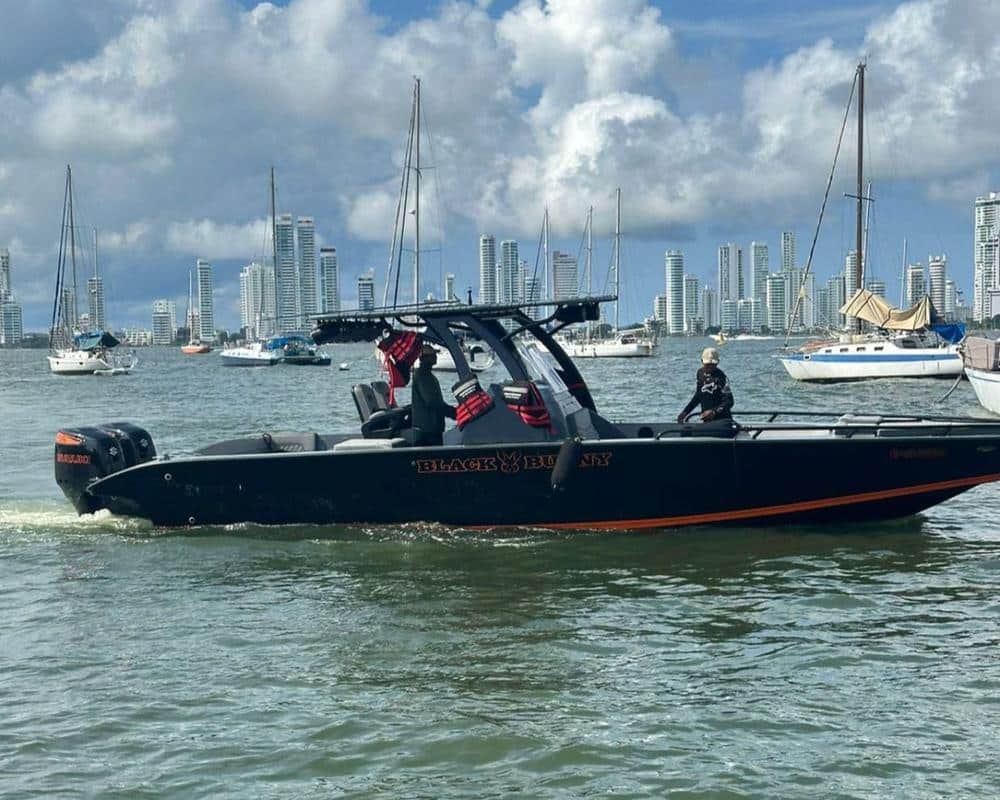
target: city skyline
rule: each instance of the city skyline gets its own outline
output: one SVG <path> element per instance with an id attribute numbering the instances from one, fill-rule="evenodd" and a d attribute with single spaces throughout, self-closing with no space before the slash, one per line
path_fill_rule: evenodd
<path id="1" fill-rule="evenodd" d="M 1000 27 L 1000 8 L 984 0 L 918 0 L 874 4 L 845 0 L 833 15 L 778 0 L 743 8 L 624 0 L 621 4 L 512 3 L 379 6 L 283 0 L 272 5 L 234 0 L 200 0 L 198 25 L 187 24 L 179 4 L 153 2 L 133 9 L 110 0 L 96 1 L 41 21 L 15 15 L 0 34 L 5 56 L 0 75 L 10 135 L 0 169 L 0 245 L 8 247 L 17 265 L 18 295 L 29 329 L 45 328 L 51 302 L 52 234 L 59 218 L 61 175 L 67 161 L 78 171 L 80 217 L 102 231 L 102 274 L 112 324 L 146 321 L 151 298 L 184 299 L 186 265 L 199 256 L 213 263 L 218 326 L 235 329 L 240 319 L 239 273 L 248 262 L 263 259 L 261 231 L 269 226 L 264 175 L 272 162 L 282 178 L 278 208 L 308 209 L 315 217 L 315 248 L 336 244 L 344 302 L 356 300 L 355 276 L 372 267 L 383 280 L 413 73 L 422 77 L 423 106 L 436 154 L 424 191 L 425 284 L 439 293 L 443 273 L 453 273 L 459 294 L 479 285 L 474 241 L 486 229 L 520 242 L 520 256 L 532 264 L 542 212 L 551 212 L 550 250 L 577 254 L 588 208 L 594 205 L 595 284 L 601 285 L 609 255 L 614 187 L 622 186 L 627 318 L 643 317 L 660 286 L 664 251 L 683 249 L 687 272 L 714 286 L 718 245 L 733 240 L 743 247 L 745 287 L 753 284 L 752 242 L 767 241 L 772 272 L 780 265 L 782 229 L 798 233 L 797 265 L 806 261 L 853 69 L 860 54 L 868 59 L 869 171 L 875 196 L 870 263 L 892 299 L 899 298 L 903 238 L 918 253 L 947 253 L 952 278 L 971 303 L 976 255 L 968 232 L 971 201 L 1000 187 L 995 105 L 988 103 L 1000 56 L 982 37 Z M 853 153 L 848 136 L 813 262 L 819 283 L 835 272 L 852 246 L 850 227 Z M 311 303 L 309 282 L 289 290 L 284 305 Z M 316 76 L 315 82 L 278 80 L 290 74 Z M 489 125 L 476 125 L 486 97 Z M 76 48 L 60 47 L 71 29 Z M 201 52 L 198 65 L 179 55 Z"/>

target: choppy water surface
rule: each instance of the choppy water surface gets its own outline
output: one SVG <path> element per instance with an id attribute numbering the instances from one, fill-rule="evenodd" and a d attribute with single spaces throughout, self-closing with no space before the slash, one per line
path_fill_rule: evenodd
<path id="1" fill-rule="evenodd" d="M 232 434 L 279 428 L 347 429 L 356 424 L 348 386 L 376 375 L 363 349 L 337 352 L 353 369 L 221 370 L 215 358 L 146 351 L 136 375 L 114 379 L 50 377 L 39 352 L 0 352 L 0 408 L 6 433 L 0 452 L 0 795 L 6 797 L 451 797 L 510 796 L 901 797 L 993 797 L 1000 782 L 994 747 L 1000 716 L 1000 487 L 984 486 L 910 520 L 870 527 L 683 530 L 632 535 L 474 534 L 433 527 L 152 530 L 138 522 L 74 516 L 51 476 L 51 438 L 59 425 L 129 418 L 148 426 L 161 449 L 177 453 Z M 739 407 L 980 413 L 967 385 L 940 406 L 947 383 L 900 382 L 818 387 L 792 384 L 772 357 L 770 342 L 727 344 L 723 364 L 735 384 Z M 605 413 L 621 419 L 675 416 L 692 387 L 699 342 L 668 341 L 654 360 L 582 363 Z"/>

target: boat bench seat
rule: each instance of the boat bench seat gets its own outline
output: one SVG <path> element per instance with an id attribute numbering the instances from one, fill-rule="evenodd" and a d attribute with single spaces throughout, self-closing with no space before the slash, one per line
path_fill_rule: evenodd
<path id="1" fill-rule="evenodd" d="M 223 441 L 209 445 L 196 451 L 197 455 L 213 456 L 218 455 L 246 455 L 282 452 L 290 453 L 297 452 L 313 452 L 327 449 L 323 440 L 314 432 L 277 432 L 275 433 L 264 433 L 258 436 Z"/>

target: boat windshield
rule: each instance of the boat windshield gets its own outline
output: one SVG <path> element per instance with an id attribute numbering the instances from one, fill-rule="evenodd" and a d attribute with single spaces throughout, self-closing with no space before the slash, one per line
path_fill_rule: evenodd
<path id="1" fill-rule="evenodd" d="M 539 340 L 525 340 L 515 337 L 513 341 L 514 347 L 521 361 L 532 380 L 541 385 L 547 385 L 563 414 L 567 416 L 581 410 L 582 406 L 569 390 L 554 358 Z"/>

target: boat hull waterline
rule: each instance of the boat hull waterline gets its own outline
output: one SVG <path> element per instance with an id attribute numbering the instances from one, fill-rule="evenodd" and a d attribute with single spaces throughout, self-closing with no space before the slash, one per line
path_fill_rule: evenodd
<path id="1" fill-rule="evenodd" d="M 966 367 L 965 373 L 982 407 L 993 414 L 1000 415 L 1000 372 L 990 371 Z"/>
<path id="2" fill-rule="evenodd" d="M 627 530 L 713 524 L 759 525 L 872 521 L 911 515 L 980 484 L 1000 479 L 1000 429 L 984 435 L 805 438 L 604 440 L 584 443 L 578 465 L 563 491 L 553 491 L 550 479 L 561 447 L 559 442 L 502 445 L 301 452 L 157 459 L 102 477 L 83 489 L 61 486 L 81 513 L 108 508 L 113 514 L 145 518 L 160 526 L 218 525 L 245 522 L 264 524 L 396 524 L 426 522 L 469 528 L 537 527 L 559 529 Z M 779 464 L 783 480 L 772 480 Z"/>
<path id="3" fill-rule="evenodd" d="M 955 347 L 906 350 L 900 348 L 898 352 L 857 354 L 851 353 L 795 353 L 781 357 L 782 363 L 791 378 L 802 381 L 831 382 L 888 378 L 953 378 L 962 373 L 963 366 L 961 356 Z"/>

